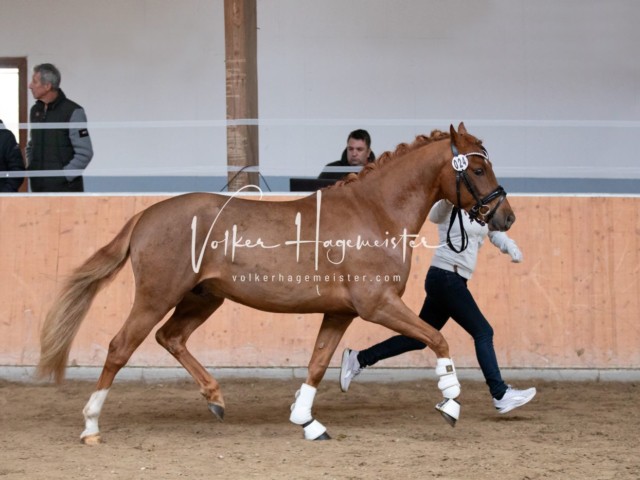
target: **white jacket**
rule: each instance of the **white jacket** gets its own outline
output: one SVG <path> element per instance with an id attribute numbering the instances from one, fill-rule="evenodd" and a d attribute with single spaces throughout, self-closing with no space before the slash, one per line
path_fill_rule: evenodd
<path id="1" fill-rule="evenodd" d="M 450 248 L 446 242 L 453 205 L 445 200 L 440 200 L 434 204 L 428 216 L 429 220 L 438 225 L 439 246 L 436 250 L 430 265 L 449 271 L 455 272 L 465 278 L 470 279 L 476 266 L 479 249 L 484 242 L 485 237 L 489 235 L 490 241 L 504 253 L 510 254 L 513 262 L 522 262 L 522 255 L 515 242 L 503 232 L 490 231 L 486 225 L 482 226 L 477 222 L 471 222 L 467 212 L 462 211 L 463 226 L 468 236 L 468 246 L 463 252 L 457 253 Z M 462 243 L 462 237 L 457 214 L 450 234 L 450 238 L 454 246 L 459 249 Z"/>

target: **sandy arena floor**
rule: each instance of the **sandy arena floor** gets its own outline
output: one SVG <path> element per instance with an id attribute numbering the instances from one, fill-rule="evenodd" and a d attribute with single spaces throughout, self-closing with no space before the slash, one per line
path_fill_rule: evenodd
<path id="1" fill-rule="evenodd" d="M 324 381 L 316 397 L 314 414 L 327 428 L 334 440 L 321 442 L 303 441 L 301 428 L 288 422 L 289 408 L 301 380 L 222 379 L 227 409 L 224 423 L 218 422 L 208 411 L 194 384 L 186 381 L 159 383 L 116 382 L 103 409 L 100 425 L 105 443 L 91 448 L 78 442 L 83 423 L 81 411 L 93 389 L 94 383 L 71 381 L 60 387 L 0 381 L 0 479 L 209 479 L 213 478 L 236 479 L 422 479 L 429 478 L 482 480 L 585 479 L 640 479 L 640 385 L 636 383 L 520 381 L 518 386 L 537 386 L 539 395 L 528 405 L 502 416 L 495 413 L 484 383 L 463 381 L 462 415 L 455 429 L 448 426 L 433 408 L 441 396 L 434 382 L 353 383 L 348 394 L 341 393 L 336 382 Z"/>

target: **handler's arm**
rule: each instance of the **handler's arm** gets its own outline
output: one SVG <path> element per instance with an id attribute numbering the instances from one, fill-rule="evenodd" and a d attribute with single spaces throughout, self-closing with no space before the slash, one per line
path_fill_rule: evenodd
<path id="1" fill-rule="evenodd" d="M 488 235 L 492 244 L 499 248 L 502 253 L 506 253 L 511 256 L 512 262 L 517 263 L 521 263 L 523 256 L 515 241 L 508 236 L 505 232 L 495 231 L 490 231 Z"/>
<path id="2" fill-rule="evenodd" d="M 431 209 L 428 215 L 428 219 L 433 223 L 438 224 L 442 223 L 450 217 L 453 208 L 453 204 L 451 204 L 448 200 L 444 199 L 435 203 Z"/>

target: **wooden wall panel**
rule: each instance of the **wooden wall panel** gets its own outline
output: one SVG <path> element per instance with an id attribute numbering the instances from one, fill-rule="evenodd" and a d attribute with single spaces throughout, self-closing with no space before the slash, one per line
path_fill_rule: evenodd
<path id="1" fill-rule="evenodd" d="M 524 252 L 524 263 L 514 264 L 487 241 L 481 251 L 478 268 L 469 285 L 480 306 L 494 328 L 498 357 L 503 367 L 554 368 L 637 368 L 640 364 L 639 246 L 640 218 L 639 198 L 593 197 L 509 197 L 518 219 L 510 233 Z M 1 196 L 0 265 L 4 280 L 0 295 L 0 365 L 34 365 L 38 359 L 38 331 L 63 277 L 116 235 L 128 217 L 166 197 L 144 196 L 17 197 Z M 192 338 L 189 345 L 196 356 L 207 366 L 269 367 L 306 366 L 320 322 L 321 315 L 286 315 L 258 312 L 228 301 Z M 118 277 L 98 296 L 73 345 L 70 361 L 78 365 L 102 365 L 108 344 L 125 319 L 133 299 L 132 274 L 128 263 Z M 404 300 L 416 312 L 424 299 L 423 282 L 433 249 L 421 248 L 414 250 L 412 270 Z M 443 330 L 452 347 L 452 354 L 459 367 L 476 367 L 473 341 L 452 321 Z M 356 319 L 341 344 L 361 348 L 392 334 L 387 330 Z M 129 365 L 150 366 L 173 366 L 178 364 L 150 336 L 134 355 Z M 433 366 L 435 356 L 426 349 L 389 360 L 384 366 L 410 367 Z M 433 244 L 438 243 L 434 225 L 426 224 L 422 233 Z"/>

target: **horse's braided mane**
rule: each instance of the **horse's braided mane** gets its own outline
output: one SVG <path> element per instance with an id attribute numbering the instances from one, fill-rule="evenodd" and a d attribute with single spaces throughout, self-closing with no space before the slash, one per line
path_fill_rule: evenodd
<path id="1" fill-rule="evenodd" d="M 432 131 L 429 136 L 423 135 L 417 135 L 415 139 L 411 144 L 403 143 L 399 144 L 393 152 L 388 151 L 381 154 L 375 162 L 368 163 L 360 172 L 348 174 L 344 179 L 338 181 L 334 184 L 325 188 L 329 189 L 337 187 L 357 181 L 391 160 L 404 155 L 411 151 L 433 142 L 449 138 L 450 134 L 436 129 Z"/>

